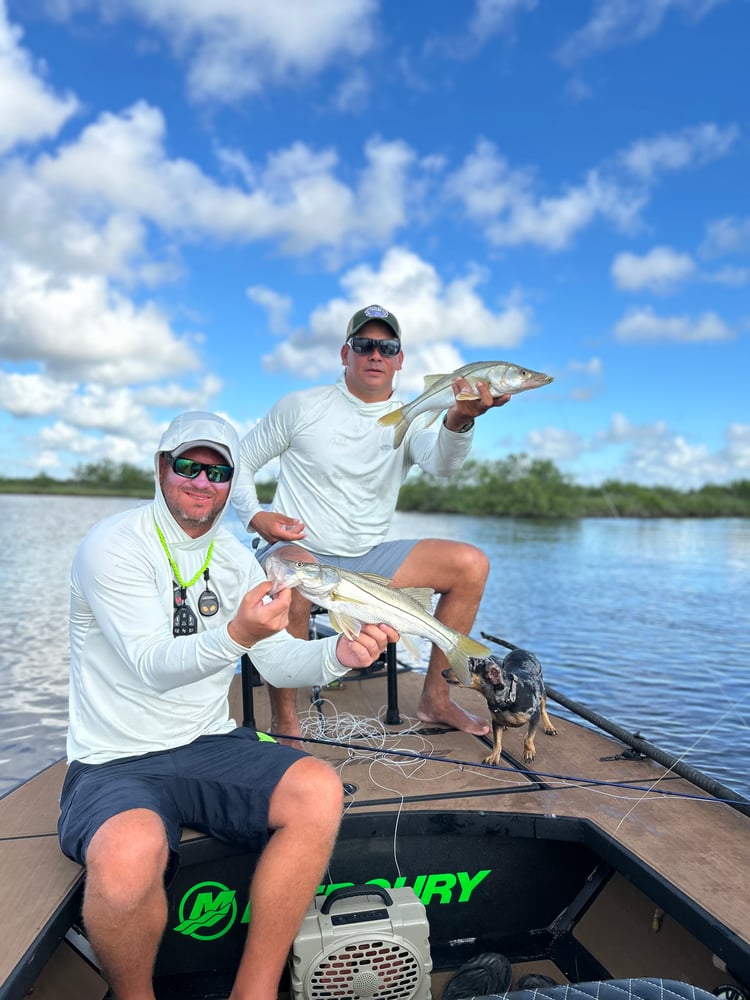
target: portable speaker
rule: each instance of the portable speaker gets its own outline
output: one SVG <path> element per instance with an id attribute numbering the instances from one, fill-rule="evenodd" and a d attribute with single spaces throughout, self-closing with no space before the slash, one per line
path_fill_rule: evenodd
<path id="1" fill-rule="evenodd" d="M 429 930 L 425 907 L 411 888 L 387 890 L 375 885 L 364 884 L 339 888 L 328 895 L 315 897 L 296 937 L 291 958 L 292 1000 L 431 1000 L 430 975 L 432 964 L 429 948 Z"/>

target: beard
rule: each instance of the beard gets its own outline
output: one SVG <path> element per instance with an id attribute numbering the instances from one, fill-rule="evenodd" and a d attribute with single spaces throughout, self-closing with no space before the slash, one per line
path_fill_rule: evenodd
<path id="1" fill-rule="evenodd" d="M 211 508 L 207 508 L 197 514 L 187 506 L 180 503 L 179 498 L 165 496 L 167 506 L 175 520 L 189 535 L 195 532 L 202 534 L 210 528 L 222 512 L 224 504 L 216 502 L 215 498 Z"/>
<path id="2" fill-rule="evenodd" d="M 188 515 L 182 512 L 178 512 L 178 520 L 183 524 L 195 526 L 210 526 L 216 519 L 216 514 L 207 514 L 197 518 L 188 516 Z"/>

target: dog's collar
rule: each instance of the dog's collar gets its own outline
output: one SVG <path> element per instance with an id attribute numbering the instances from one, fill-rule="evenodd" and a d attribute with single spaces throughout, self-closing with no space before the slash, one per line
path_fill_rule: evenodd
<path id="1" fill-rule="evenodd" d="M 514 675 L 510 675 L 510 687 L 507 696 L 501 704 L 504 705 L 512 704 L 516 701 L 517 685 L 517 677 Z"/>

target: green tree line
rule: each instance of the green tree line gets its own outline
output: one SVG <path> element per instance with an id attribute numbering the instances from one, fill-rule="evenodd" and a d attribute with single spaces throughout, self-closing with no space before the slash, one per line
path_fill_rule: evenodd
<path id="1" fill-rule="evenodd" d="M 404 511 L 459 513 L 478 516 L 543 518 L 616 517 L 750 517 L 750 480 L 739 480 L 725 485 L 707 484 L 697 489 L 683 491 L 664 486 L 646 486 L 609 479 L 599 486 L 580 486 L 548 460 L 535 460 L 520 454 L 490 462 L 467 461 L 460 473 L 449 482 L 422 474 L 409 479 L 400 490 L 398 509 Z M 58 480 L 46 475 L 23 479 L 0 479 L 0 492 L 147 497 L 153 496 L 153 474 L 132 465 L 105 461 L 77 466 L 70 480 Z M 276 483 L 259 481 L 257 489 L 261 503 L 272 503 Z"/>
<path id="2" fill-rule="evenodd" d="M 696 489 L 683 491 L 664 486 L 649 487 L 610 479 L 599 486 L 581 486 L 562 473 L 549 460 L 533 460 L 522 454 L 491 462 L 468 461 L 456 478 L 448 483 L 422 474 L 404 484 L 399 495 L 399 509 L 409 511 L 460 513 L 479 516 L 544 518 L 615 517 L 750 517 L 750 480 L 741 480 L 725 485 L 708 484 Z"/>

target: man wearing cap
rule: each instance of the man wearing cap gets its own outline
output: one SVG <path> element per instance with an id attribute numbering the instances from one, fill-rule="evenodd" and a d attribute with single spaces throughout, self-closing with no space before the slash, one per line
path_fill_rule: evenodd
<path id="1" fill-rule="evenodd" d="M 393 394 L 394 377 L 403 364 L 401 327 L 394 314 L 378 304 L 358 310 L 350 319 L 340 355 L 345 370 L 335 384 L 291 393 L 279 400 L 241 442 L 238 483 L 231 499 L 243 524 L 271 544 L 258 555 L 262 563 L 273 550 L 283 557 L 333 564 L 352 571 L 375 573 L 391 579 L 395 588 L 426 587 L 440 595 L 435 617 L 460 632 L 470 633 L 490 568 L 484 552 L 467 543 L 435 539 L 386 541 L 401 486 L 414 464 L 435 477 L 450 478 L 461 468 L 471 448 L 473 420 L 491 407 L 505 404 L 511 396 L 493 399 L 487 386 L 479 385 L 480 399 L 455 400 L 437 430 L 425 427 L 429 414 L 412 422 L 399 449 L 393 449 L 393 430 L 378 423 L 379 418 L 403 404 Z M 417 712 L 421 720 L 484 736 L 490 727 L 453 702 L 442 672 L 448 664 L 440 650 L 433 648 Z M 273 732 L 299 738 L 295 691 L 270 688 Z M 255 474 L 275 457 L 281 461 L 272 511 L 262 510 L 255 487 Z M 307 636 L 310 605 L 294 590 L 288 631 L 299 637 Z M 460 378 L 454 384 L 454 393 L 469 386 Z"/>
<path id="2" fill-rule="evenodd" d="M 343 798 L 340 778 L 330 766 L 296 749 L 259 736 L 255 729 L 239 728 L 229 716 L 227 694 L 239 657 L 252 648 L 253 663 L 268 681 L 282 688 L 325 682 L 371 663 L 396 633 L 386 627 L 368 626 L 354 642 L 341 637 L 307 644 L 286 633 L 291 596 L 283 592 L 270 599 L 271 588 L 251 551 L 219 524 L 234 485 L 240 443 L 232 426 L 214 414 L 196 412 L 179 415 L 165 432 L 155 455 L 155 501 L 103 520 L 90 531 L 77 550 L 71 573 L 71 658 L 68 769 L 61 798 L 59 833 L 62 851 L 86 867 L 83 924 L 116 1000 L 153 1000 L 152 972 L 167 913 L 164 885 L 173 876 L 183 824 L 261 853 L 249 892 L 253 916 L 231 1000 L 274 1000 L 288 951 L 328 861 L 338 829 Z"/>

